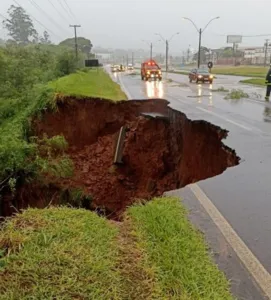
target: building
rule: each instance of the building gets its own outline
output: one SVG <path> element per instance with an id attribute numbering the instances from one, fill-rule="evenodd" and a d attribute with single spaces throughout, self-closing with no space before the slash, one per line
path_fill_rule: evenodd
<path id="1" fill-rule="evenodd" d="M 264 47 L 247 47 L 242 49 L 238 49 L 244 52 L 244 63 L 247 64 L 260 65 L 264 65 L 265 63 L 265 55 L 266 57 L 266 63 L 270 62 L 271 54 L 271 47 L 268 47 L 267 50 L 267 55 L 266 52 L 266 48 Z"/>

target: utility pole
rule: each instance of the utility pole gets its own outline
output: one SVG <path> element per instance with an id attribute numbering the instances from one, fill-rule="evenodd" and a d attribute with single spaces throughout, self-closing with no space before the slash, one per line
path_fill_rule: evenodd
<path id="1" fill-rule="evenodd" d="M 200 68 L 201 60 L 201 46 L 202 34 L 202 30 L 200 27 L 199 32 L 199 43 L 198 58 L 198 68 Z"/>
<path id="2" fill-rule="evenodd" d="M 129 55 L 127 53 L 127 60 L 126 58 L 127 65 L 128 67 L 129 61 Z"/>
<path id="3" fill-rule="evenodd" d="M 265 46 L 265 55 L 264 62 L 264 66 L 266 66 L 267 62 L 267 57 L 268 47 L 269 39 L 264 40 L 266 41 Z"/>
<path id="4" fill-rule="evenodd" d="M 71 25 L 69 26 L 74 28 L 75 40 L 75 49 L 76 59 L 78 59 L 78 50 L 77 35 L 77 28 L 79 28 L 82 26 L 80 25 Z"/>
<path id="5" fill-rule="evenodd" d="M 132 52 L 132 64 L 134 67 L 134 52 Z"/>
<path id="6" fill-rule="evenodd" d="M 187 51 L 187 63 L 189 63 L 190 59 L 190 44 Z"/>
<path id="7" fill-rule="evenodd" d="M 153 44 L 151 41 L 150 48 L 150 58 L 152 61 L 153 55 Z"/>

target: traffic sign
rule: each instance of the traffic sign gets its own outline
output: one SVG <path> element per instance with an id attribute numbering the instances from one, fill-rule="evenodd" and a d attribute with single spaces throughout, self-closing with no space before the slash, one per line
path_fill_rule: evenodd
<path id="1" fill-rule="evenodd" d="M 208 68 L 211 69 L 213 68 L 213 62 L 211 61 L 209 62 L 208 63 Z"/>

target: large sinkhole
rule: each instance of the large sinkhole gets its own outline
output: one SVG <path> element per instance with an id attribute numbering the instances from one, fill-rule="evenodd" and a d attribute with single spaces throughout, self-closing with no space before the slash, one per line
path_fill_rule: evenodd
<path id="1" fill-rule="evenodd" d="M 59 204 L 58 191 L 65 189 L 82 189 L 85 195 L 90 195 L 92 209 L 103 209 L 109 216 L 119 216 L 126 208 L 138 199 L 149 199 L 154 196 L 158 196 L 168 191 L 183 187 L 191 183 L 218 175 L 227 169 L 239 163 L 239 158 L 234 151 L 222 143 L 228 132 L 206 121 L 191 121 L 184 114 L 169 107 L 167 101 L 162 99 L 122 101 L 117 103 L 100 99 L 74 99 L 70 97 L 58 103 L 58 112 L 46 112 L 41 119 L 36 119 L 33 124 L 34 134 L 41 137 L 45 134 L 51 137 L 58 135 L 63 135 L 69 143 L 68 155 L 72 158 L 74 165 L 74 175 L 68 179 L 59 179 L 45 187 L 33 182 L 22 187 L 16 201 L 20 208 L 28 205 L 42 207 L 52 203 Z"/>

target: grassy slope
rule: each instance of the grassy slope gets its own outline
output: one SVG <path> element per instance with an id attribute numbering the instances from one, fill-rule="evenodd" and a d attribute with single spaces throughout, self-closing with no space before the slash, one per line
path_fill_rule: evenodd
<path id="1" fill-rule="evenodd" d="M 102 299 L 161 299 L 200 300 L 223 300 L 232 299 L 228 290 L 228 283 L 211 260 L 202 237 L 191 225 L 187 219 L 185 210 L 176 198 L 161 198 L 149 203 L 145 206 L 136 206 L 129 209 L 125 220 L 122 225 L 116 224 L 101 218 L 91 212 L 66 208 L 54 208 L 42 210 L 28 210 L 7 222 L 0 234 L 0 280 L 1 300 L 18 299 Z"/>
<path id="2" fill-rule="evenodd" d="M 87 96 L 91 97 L 104 98 L 114 100 L 123 100 L 127 99 L 126 95 L 122 91 L 119 85 L 112 81 L 110 77 L 106 72 L 101 69 L 96 70 L 91 70 L 87 72 L 78 72 L 74 74 L 61 78 L 54 82 L 50 83 L 50 86 L 54 88 L 58 92 L 66 95 Z"/>
<path id="3" fill-rule="evenodd" d="M 232 67 L 218 68 L 214 67 L 212 70 L 213 73 L 216 74 L 233 75 L 251 77 L 265 77 L 268 70 L 268 68 L 262 67 L 256 67 L 243 66 L 239 67 Z"/>
<path id="4" fill-rule="evenodd" d="M 0 288 L 1 292 L 0 299 L 21 299 L 102 299 L 118 299 L 118 293 L 121 289 L 121 285 L 116 267 L 116 260 L 117 248 L 113 241 L 118 231 L 105 220 L 88 211 L 63 208 L 53 208 L 55 209 L 35 210 L 31 209 L 8 222 L 0 234 L 0 249 L 5 253 L 9 252 L 9 256 L 0 261 Z"/>
<path id="5" fill-rule="evenodd" d="M 160 288 L 165 299 L 178 299 L 185 300 L 189 299 L 198 300 L 223 300 L 232 299 L 228 289 L 228 284 L 225 278 L 213 263 L 209 257 L 206 245 L 201 234 L 194 229 L 187 218 L 186 211 L 177 198 L 160 198 L 148 203 L 146 206 L 136 206 L 129 209 L 129 214 L 134 225 L 134 230 L 139 240 L 140 245 L 147 254 L 147 261 L 156 271 L 157 276 Z"/>
<path id="6" fill-rule="evenodd" d="M 25 169 L 29 165 L 26 161 L 27 156 L 33 152 L 33 146 L 27 142 L 28 121 L 32 115 L 41 111 L 50 104 L 53 105 L 53 93 L 52 88 L 56 91 L 68 95 L 77 95 L 106 98 L 114 100 L 123 100 L 127 98 L 121 90 L 120 86 L 111 80 L 111 77 L 102 70 L 95 70 L 87 72 L 78 72 L 59 79 L 49 84 L 49 87 L 46 85 L 37 86 L 30 92 L 22 97 L 22 99 L 0 99 L 0 181 L 8 175 L 5 173 L 15 172 L 20 169 Z"/>

